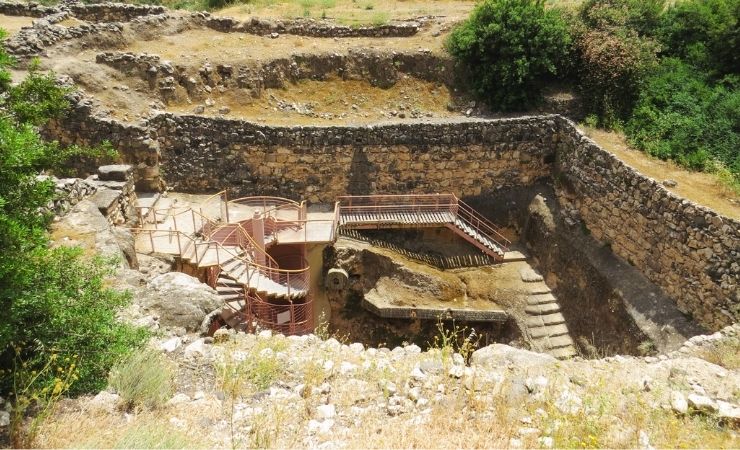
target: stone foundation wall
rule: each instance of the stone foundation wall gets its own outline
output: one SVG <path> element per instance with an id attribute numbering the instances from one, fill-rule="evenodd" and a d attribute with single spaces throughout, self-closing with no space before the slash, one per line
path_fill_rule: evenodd
<path id="1" fill-rule="evenodd" d="M 150 130 L 146 125 L 142 126 L 124 124 L 106 117 L 95 114 L 92 102 L 82 97 L 78 92 L 70 96 L 72 107 L 65 117 L 50 122 L 42 132 L 46 138 L 57 140 L 64 145 L 76 144 L 82 146 L 94 146 L 108 141 L 119 151 L 122 161 L 133 166 L 136 188 L 143 191 L 159 191 L 163 186 L 159 173 L 159 147 L 157 141 L 150 138 Z"/>
<path id="2" fill-rule="evenodd" d="M 355 37 L 407 37 L 416 34 L 421 26 L 419 22 L 405 22 L 374 26 L 353 27 L 340 25 L 330 22 L 319 21 L 310 19 L 304 19 L 285 21 L 274 21 L 256 18 L 243 22 L 227 17 L 214 17 L 204 13 L 198 13 L 194 17 L 201 19 L 204 26 L 222 32 L 237 32 L 260 35 L 270 35 L 277 38 L 279 34 L 286 34 L 316 37 L 340 38 Z"/>
<path id="3" fill-rule="evenodd" d="M 33 2 L 0 2 L 0 14 L 12 16 L 42 17 L 53 14 L 59 11 L 57 7 L 49 7 Z"/>
<path id="4" fill-rule="evenodd" d="M 69 10 L 73 16 L 81 20 L 93 22 L 126 22 L 138 17 L 152 15 L 166 14 L 167 10 L 164 6 L 148 5 L 141 5 L 122 3 L 108 3 L 86 4 L 78 3 L 70 6 Z"/>
<path id="5" fill-rule="evenodd" d="M 67 178 L 59 179 L 55 177 L 39 176 L 42 180 L 50 179 L 55 185 L 55 197 L 46 208 L 57 216 L 64 216 L 70 209 L 81 201 L 86 199 L 93 202 L 110 224 L 120 224 L 136 222 L 137 218 L 135 207 L 136 199 L 132 167 L 128 165 L 100 166 L 97 174 L 86 179 L 74 178 Z"/>
<path id="6" fill-rule="evenodd" d="M 557 145 L 557 163 L 555 171 L 556 189 L 561 206 L 570 213 L 573 220 L 581 220 L 593 236 L 611 247 L 614 253 L 636 267 L 651 281 L 662 288 L 677 304 L 681 311 L 692 316 L 700 324 L 712 330 L 737 322 L 740 317 L 740 222 L 720 215 L 711 210 L 674 195 L 655 180 L 646 177 L 619 160 L 586 137 L 568 120 L 558 117 L 560 139 Z"/>
<path id="7" fill-rule="evenodd" d="M 61 4 L 54 6 L 46 6 L 33 2 L 0 2 L 0 14 L 14 16 L 45 17 L 63 12 L 67 12 L 81 20 L 93 22 L 114 22 L 129 21 L 139 16 L 162 14 L 168 11 L 165 7 L 150 5 L 138 5 L 123 3 L 105 3 L 85 4 L 81 3 Z"/>
<path id="8" fill-rule="evenodd" d="M 556 125 L 553 117 L 504 119 L 495 121 L 466 121 L 354 127 L 272 127 L 255 125 L 241 121 L 190 116 L 160 115 L 151 122 L 162 150 L 162 165 L 168 185 L 177 190 L 200 192 L 228 189 L 235 195 L 276 195 L 296 199 L 305 198 L 312 202 L 333 202 L 337 196 L 346 194 L 454 192 L 462 196 L 477 195 L 507 186 L 529 184 L 551 173 L 550 161 L 554 161 L 551 142 Z"/>
<path id="9" fill-rule="evenodd" d="M 200 67 L 187 67 L 174 65 L 156 55 L 119 52 L 106 52 L 96 55 L 96 62 L 110 67 L 148 82 L 151 89 L 156 92 L 165 103 L 172 101 L 201 100 L 208 98 L 214 89 L 244 90 L 244 95 L 259 98 L 265 88 L 284 88 L 290 83 L 295 83 L 301 80 L 326 80 L 334 77 L 346 80 L 367 80 L 371 85 L 383 88 L 391 87 L 406 75 L 432 82 L 452 86 L 455 79 L 453 61 L 449 58 L 423 53 L 386 53 L 363 50 L 351 50 L 346 54 L 294 55 L 288 58 L 280 58 L 259 64 L 245 65 L 213 64 L 207 63 Z"/>

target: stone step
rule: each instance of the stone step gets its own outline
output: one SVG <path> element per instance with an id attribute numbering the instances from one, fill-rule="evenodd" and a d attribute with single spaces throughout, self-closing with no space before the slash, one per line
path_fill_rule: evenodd
<path id="1" fill-rule="evenodd" d="M 525 285 L 527 289 L 527 293 L 531 295 L 543 294 L 547 294 L 551 292 L 551 290 L 546 284 L 542 283 L 528 283 Z"/>
<path id="2" fill-rule="evenodd" d="M 538 294 L 530 295 L 527 299 L 527 303 L 530 305 L 534 305 L 552 303 L 557 301 L 553 294 L 549 293 L 545 293 L 543 294 Z"/>
<path id="3" fill-rule="evenodd" d="M 557 325 L 545 326 L 541 326 L 533 328 L 529 328 L 529 333 L 532 338 L 538 338 L 566 335 L 570 332 L 565 324 L 559 324 Z"/>
<path id="4" fill-rule="evenodd" d="M 561 324 L 565 323 L 565 320 L 561 313 L 558 312 L 556 313 L 539 316 L 536 316 L 542 319 L 544 325 L 554 325 Z"/>
<path id="5" fill-rule="evenodd" d="M 572 339 L 569 335 L 562 335 L 560 336 L 550 337 L 544 339 L 544 347 L 549 350 L 554 349 L 571 346 L 575 345 Z"/>
<path id="6" fill-rule="evenodd" d="M 569 347 L 563 347 L 548 351 L 548 353 L 556 358 L 561 359 L 565 359 L 573 357 L 577 355 L 576 349 L 571 346 Z"/>
<path id="7" fill-rule="evenodd" d="M 539 304 L 531 305 L 526 307 L 525 310 L 526 313 L 532 315 L 545 315 L 559 312 L 560 308 L 557 303 L 553 302 L 554 303 Z"/>

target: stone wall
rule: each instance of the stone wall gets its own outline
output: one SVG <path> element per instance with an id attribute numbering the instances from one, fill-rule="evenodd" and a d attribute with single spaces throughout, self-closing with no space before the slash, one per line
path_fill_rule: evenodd
<path id="1" fill-rule="evenodd" d="M 65 117 L 51 121 L 43 131 L 44 136 L 50 139 L 58 140 L 61 144 L 66 145 L 74 144 L 84 146 L 93 146 L 109 141 L 119 152 L 123 161 L 133 166 L 136 185 L 137 189 L 144 191 L 157 191 L 163 187 L 159 172 L 159 147 L 157 141 L 150 138 L 150 129 L 145 125 L 134 125 L 124 124 L 104 116 L 96 114 L 91 101 L 83 97 L 78 93 L 72 93 L 70 97 L 72 107 Z"/>
<path id="2" fill-rule="evenodd" d="M 137 17 L 148 15 L 162 14 L 168 11 L 163 6 L 145 5 L 138 5 L 123 3 L 99 3 L 89 4 L 69 2 L 51 6 L 46 6 L 33 2 L 4 2 L 0 3 L 0 14 L 14 16 L 44 17 L 57 14 L 61 12 L 67 12 L 78 19 L 93 22 L 112 22 L 129 21 Z"/>
<path id="3" fill-rule="evenodd" d="M 11 16 L 41 17 L 53 14 L 59 11 L 58 8 L 45 6 L 34 2 L 0 2 L 0 14 Z"/>
<path id="4" fill-rule="evenodd" d="M 150 5 L 142 5 L 122 3 L 101 3 L 87 4 L 77 3 L 70 6 L 69 11 L 75 17 L 81 20 L 93 22 L 126 22 L 138 17 L 152 15 L 166 14 L 167 10 L 164 6 Z"/>
<path id="5" fill-rule="evenodd" d="M 148 82 L 153 92 L 158 92 L 160 99 L 166 103 L 172 101 L 201 100 L 209 97 L 214 89 L 242 89 L 245 95 L 256 98 L 261 96 L 265 88 L 284 88 L 290 83 L 295 83 L 301 80 L 325 80 L 335 77 L 347 80 L 364 80 L 374 86 L 385 88 L 393 86 L 405 75 L 424 80 L 452 86 L 455 80 L 454 65 L 452 59 L 425 53 L 388 53 L 363 50 L 351 50 L 346 54 L 300 54 L 249 65 L 215 64 L 206 63 L 199 67 L 186 67 L 162 60 L 158 55 L 121 52 L 104 52 L 96 55 L 96 62 L 110 67 Z"/>
<path id="6" fill-rule="evenodd" d="M 204 26 L 222 32 L 237 32 L 261 35 L 269 35 L 276 37 L 280 34 L 287 34 L 317 37 L 337 37 L 341 38 L 354 37 L 404 37 L 411 36 L 417 33 L 421 25 L 417 22 L 404 22 L 373 26 L 350 27 L 326 21 L 320 21 L 309 19 L 303 19 L 284 21 L 274 21 L 257 18 L 242 22 L 228 17 L 214 17 L 204 13 L 197 13 L 201 19 Z"/>
<path id="7" fill-rule="evenodd" d="M 37 177 L 41 180 L 51 180 L 55 185 L 55 197 L 46 207 L 56 216 L 63 216 L 73 207 L 83 200 L 89 200 L 93 202 L 111 225 L 136 222 L 137 218 L 135 207 L 136 199 L 133 177 L 133 168 L 127 165 L 100 166 L 97 174 L 86 179 L 74 178 L 58 178 L 44 175 Z"/>
<path id="8" fill-rule="evenodd" d="M 740 222 L 720 215 L 711 210 L 674 195 L 657 181 L 644 176 L 601 148 L 575 128 L 572 122 L 562 118 L 557 118 L 560 138 L 557 147 L 557 163 L 554 174 L 559 201 L 564 210 L 569 211 L 573 220 L 581 220 L 594 238 L 610 246 L 613 252 L 637 268 L 651 281 L 662 288 L 677 304 L 681 311 L 692 316 L 700 324 L 715 331 L 740 319 Z"/>
<path id="9" fill-rule="evenodd" d="M 149 122 L 159 139 L 163 169 L 168 185 L 177 190 L 200 192 L 228 189 L 235 195 L 276 195 L 296 199 L 305 198 L 312 202 L 333 202 L 337 196 L 346 194 L 452 192 L 462 195 L 477 195 L 507 186 L 528 184 L 551 173 L 550 163 L 553 159 L 551 140 L 557 126 L 553 116 L 529 117 L 491 121 L 472 120 L 352 127 L 269 127 L 233 120 L 163 114 Z"/>

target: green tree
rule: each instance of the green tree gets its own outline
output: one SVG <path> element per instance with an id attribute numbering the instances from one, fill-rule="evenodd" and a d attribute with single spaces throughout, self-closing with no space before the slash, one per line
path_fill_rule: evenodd
<path id="1" fill-rule="evenodd" d="M 588 28 L 604 30 L 613 29 L 629 29 L 643 36 L 651 36 L 659 23 L 665 4 L 665 0 L 586 0 L 580 10 L 580 18 Z"/>
<path id="2" fill-rule="evenodd" d="M 701 170 L 711 169 L 715 161 L 719 161 L 735 175 L 736 183 L 740 183 L 740 99 L 737 78 L 729 78 L 715 86 L 708 82 L 706 74 L 676 58 L 666 58 L 655 73 L 647 81 L 625 130 L 632 143 L 648 153 L 663 159 L 672 159 L 692 169 Z"/>
<path id="3" fill-rule="evenodd" d="M 569 36 L 565 22 L 557 10 L 545 9 L 543 0 L 485 0 L 474 9 L 469 19 L 454 29 L 447 42 L 447 48 L 465 71 L 475 93 L 493 108 L 500 110 L 520 110 L 541 100 L 542 89 L 548 80 L 557 75 L 561 63 L 567 59 Z"/>
<path id="4" fill-rule="evenodd" d="M 54 358 L 76 358 L 75 382 L 70 389 L 72 393 L 92 391 L 105 385 L 107 372 L 111 365 L 133 347 L 140 344 L 146 336 L 143 332 L 115 320 L 116 311 L 128 300 L 126 295 L 108 288 L 104 281 L 110 267 L 97 259 L 84 258 L 78 249 L 49 249 L 47 228 L 52 215 L 43 212 L 55 193 L 52 182 L 39 180 L 37 176 L 42 170 L 55 168 L 71 157 L 97 155 L 100 149 L 88 150 L 45 142 L 41 139 L 37 128 L 51 118 L 59 116 L 68 106 L 65 96 L 68 90 L 57 85 L 53 74 L 41 74 L 35 64 L 22 82 L 12 85 L 8 71 L 13 60 L 0 48 L 0 303 L 3 313 L 0 317 L 0 369 L 4 376 L 0 377 L 0 395 L 5 396 L 12 392 L 12 385 L 19 369 L 28 372 L 38 371 L 39 376 L 33 379 L 39 389 L 53 388 L 58 377 L 54 370 L 46 370 Z"/>
<path id="5" fill-rule="evenodd" d="M 661 41 L 663 54 L 680 58 L 687 62 L 712 72 L 719 76 L 733 73 L 740 74 L 740 46 L 738 22 L 740 18 L 740 0 L 684 0 L 669 8 L 662 17 L 656 33 Z"/>

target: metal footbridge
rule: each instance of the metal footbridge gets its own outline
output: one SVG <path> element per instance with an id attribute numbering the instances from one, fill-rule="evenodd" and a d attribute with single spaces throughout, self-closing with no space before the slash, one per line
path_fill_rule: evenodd
<path id="1" fill-rule="evenodd" d="M 344 196 L 339 198 L 339 226 L 349 229 L 383 229 L 437 227 L 446 227 L 497 261 L 503 260 L 511 242 L 501 234 L 500 228 L 485 218 L 453 194 L 416 194 L 414 195 L 388 195 Z"/>

